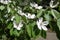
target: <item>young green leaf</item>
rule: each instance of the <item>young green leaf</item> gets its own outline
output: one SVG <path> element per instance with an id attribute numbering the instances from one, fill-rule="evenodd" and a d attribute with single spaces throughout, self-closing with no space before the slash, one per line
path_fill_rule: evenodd
<path id="1" fill-rule="evenodd" d="M 43 9 L 39 10 L 37 12 L 37 18 L 39 18 L 43 13 Z"/>
<path id="2" fill-rule="evenodd" d="M 27 25 L 26 27 L 28 35 L 31 37 L 31 32 L 32 30 L 30 25 Z"/>
<path id="3" fill-rule="evenodd" d="M 14 28 L 10 29 L 10 35 L 13 35 L 13 29 Z"/>
<path id="4" fill-rule="evenodd" d="M 20 35 L 18 31 L 16 30 L 14 30 L 13 33 L 15 36 L 19 36 Z"/>
<path id="5" fill-rule="evenodd" d="M 34 34 L 33 28 L 35 24 L 35 22 L 31 23 L 30 24 L 26 26 L 27 32 L 30 37 L 35 37 L 35 32 Z"/>
<path id="6" fill-rule="evenodd" d="M 25 16 L 22 16 L 23 21 L 24 21 L 26 24 L 28 20 L 27 19 Z"/>
<path id="7" fill-rule="evenodd" d="M 51 21 L 51 17 L 48 12 L 47 15 L 45 12 L 44 17 L 47 21 Z"/>
<path id="8" fill-rule="evenodd" d="M 57 11 L 52 9 L 51 12 L 52 16 L 56 19 L 60 18 L 60 13 Z"/>
<path id="9" fill-rule="evenodd" d="M 19 23 L 21 18 L 17 13 L 15 16 L 16 23 Z"/>
<path id="10" fill-rule="evenodd" d="M 7 26 L 8 29 L 11 29 L 12 27 L 12 23 L 10 22 Z"/>

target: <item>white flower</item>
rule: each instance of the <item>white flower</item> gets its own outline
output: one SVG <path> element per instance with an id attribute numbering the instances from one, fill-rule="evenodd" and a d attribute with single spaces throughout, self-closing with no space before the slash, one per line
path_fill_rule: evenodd
<path id="1" fill-rule="evenodd" d="M 38 6 L 36 7 L 34 8 L 36 9 L 42 9 L 42 6 Z"/>
<path id="2" fill-rule="evenodd" d="M 35 18 L 35 14 L 33 14 L 27 13 L 29 14 L 25 15 L 28 19 L 34 19 Z"/>
<path id="3" fill-rule="evenodd" d="M 37 6 L 39 5 L 35 3 L 31 3 L 29 4 L 33 7 L 35 7 L 35 9 L 42 9 L 44 7 L 40 6 Z"/>
<path id="4" fill-rule="evenodd" d="M 35 18 L 35 14 L 25 13 L 24 13 L 20 10 L 18 10 L 18 13 L 19 15 L 27 17 L 29 19 L 34 19 Z"/>
<path id="5" fill-rule="evenodd" d="M 23 25 L 21 21 L 17 26 L 16 21 L 13 21 L 13 24 L 14 28 L 18 29 L 16 30 L 21 30 L 21 27 L 23 27 Z"/>
<path id="6" fill-rule="evenodd" d="M 13 21 L 15 17 L 16 16 L 12 16 L 11 21 Z"/>
<path id="7" fill-rule="evenodd" d="M 51 0 L 50 3 L 50 7 L 53 8 L 57 7 L 59 3 L 58 1 L 54 6 L 53 3 L 55 1 Z"/>
<path id="8" fill-rule="evenodd" d="M 24 16 L 30 19 L 34 19 L 35 18 L 35 14 L 25 13 L 24 13 L 20 10 L 18 10 L 18 14 L 22 16 Z"/>
<path id="9" fill-rule="evenodd" d="M 35 3 L 31 3 L 29 4 L 33 7 L 37 7 L 39 5 Z"/>
<path id="10" fill-rule="evenodd" d="M 6 4 L 10 3 L 12 1 L 10 0 L 0 0 L 1 3 Z"/>
<path id="11" fill-rule="evenodd" d="M 24 13 L 20 10 L 18 10 L 18 14 L 22 16 L 27 15 Z"/>
<path id="12" fill-rule="evenodd" d="M 48 21 L 44 21 L 43 23 L 43 18 L 41 18 L 37 21 L 37 25 L 40 30 L 42 30 L 42 29 L 46 31 L 49 30 L 45 27 L 48 25 Z"/>

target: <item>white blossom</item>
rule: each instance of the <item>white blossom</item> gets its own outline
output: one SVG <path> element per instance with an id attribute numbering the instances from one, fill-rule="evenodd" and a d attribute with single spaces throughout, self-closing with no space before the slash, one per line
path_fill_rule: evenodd
<path id="1" fill-rule="evenodd" d="M 35 18 L 35 14 L 25 13 L 20 10 L 18 10 L 18 14 L 22 16 L 24 16 L 29 19 L 34 19 Z"/>
<path id="2" fill-rule="evenodd" d="M 51 0 L 50 3 L 50 7 L 53 8 L 57 7 L 59 3 L 58 1 L 54 6 L 53 3 L 55 1 Z"/>
<path id="3" fill-rule="evenodd" d="M 11 21 L 13 21 L 15 17 L 16 16 L 12 16 Z"/>
<path id="4" fill-rule="evenodd" d="M 39 7 L 34 7 L 37 9 L 42 9 L 42 6 L 37 6 Z"/>
<path id="5" fill-rule="evenodd" d="M 18 29 L 16 30 L 21 30 L 21 27 L 23 27 L 23 25 L 21 21 L 18 25 L 15 20 L 14 22 L 13 20 L 13 24 L 14 28 Z"/>
<path id="6" fill-rule="evenodd" d="M 18 10 L 18 14 L 22 16 L 27 15 L 24 13 L 20 10 Z"/>
<path id="7" fill-rule="evenodd" d="M 39 5 L 35 3 L 31 3 L 29 4 L 33 7 L 35 7 L 35 9 L 42 9 L 44 7 L 40 6 L 37 6 Z"/>
<path id="8" fill-rule="evenodd" d="M 7 4 L 11 2 L 11 0 L 0 0 L 0 3 Z"/>
<path id="9" fill-rule="evenodd" d="M 48 25 L 48 21 L 44 21 L 43 23 L 43 18 L 41 18 L 37 21 L 37 25 L 40 30 L 42 30 L 42 29 L 46 31 L 48 30 L 46 26 Z"/>
<path id="10" fill-rule="evenodd" d="M 34 19 L 36 17 L 35 14 L 26 13 L 28 14 L 26 15 L 25 16 L 29 19 Z"/>
<path id="11" fill-rule="evenodd" d="M 37 7 L 39 5 L 35 3 L 31 3 L 29 4 L 33 7 Z"/>

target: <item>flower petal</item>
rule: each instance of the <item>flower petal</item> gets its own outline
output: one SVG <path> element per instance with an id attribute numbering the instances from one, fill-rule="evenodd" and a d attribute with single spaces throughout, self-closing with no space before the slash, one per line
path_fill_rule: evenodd
<path id="1" fill-rule="evenodd" d="M 18 26 L 18 27 L 22 27 L 23 25 L 21 21 Z"/>
<path id="2" fill-rule="evenodd" d="M 18 27 L 15 29 L 19 30 L 22 28 Z"/>
<path id="3" fill-rule="evenodd" d="M 42 6 L 36 6 L 38 7 L 34 7 L 37 9 L 42 9 Z"/>
<path id="4" fill-rule="evenodd" d="M 43 18 L 41 18 L 43 17 L 39 18 L 39 23 L 40 25 L 43 21 Z"/>
<path id="5" fill-rule="evenodd" d="M 18 10 L 18 14 L 22 16 L 27 15 L 21 11 L 23 10 Z"/>
<path id="6" fill-rule="evenodd" d="M 31 19 L 34 19 L 35 18 L 35 14 L 32 14 L 31 17 Z"/>
<path id="7" fill-rule="evenodd" d="M 46 31 L 48 30 L 46 26 L 42 26 L 42 29 Z"/>
<path id="8" fill-rule="evenodd" d="M 6 4 L 11 3 L 11 0 L 0 0 L 1 3 Z"/>
<path id="9" fill-rule="evenodd" d="M 38 29 L 42 30 L 42 28 L 38 21 L 37 20 L 37 25 Z"/>
<path id="10" fill-rule="evenodd" d="M 14 20 L 13 23 L 14 28 L 17 28 L 16 22 Z"/>
<path id="11" fill-rule="evenodd" d="M 38 25 L 38 29 L 42 30 L 42 26 Z"/>
<path id="12" fill-rule="evenodd" d="M 31 3 L 29 4 L 33 7 L 37 7 L 39 5 L 35 3 Z"/>
<path id="13" fill-rule="evenodd" d="M 35 18 L 35 14 L 26 13 L 28 14 L 26 15 L 25 16 L 29 19 L 34 19 Z"/>
<path id="14" fill-rule="evenodd" d="M 12 16 L 11 21 L 13 21 L 15 17 L 16 16 Z"/>

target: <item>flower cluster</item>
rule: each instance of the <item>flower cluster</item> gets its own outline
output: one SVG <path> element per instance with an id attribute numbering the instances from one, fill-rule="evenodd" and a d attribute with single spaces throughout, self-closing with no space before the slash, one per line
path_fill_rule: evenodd
<path id="1" fill-rule="evenodd" d="M 48 25 L 48 21 L 44 21 L 43 23 L 43 18 L 39 18 L 39 20 L 37 20 L 37 25 L 40 30 L 42 30 L 42 29 L 46 31 L 47 31 L 46 25 L 47 26 Z M 34 19 L 36 17 L 35 14 L 25 13 L 21 11 L 23 10 L 18 10 L 18 14 L 22 16 L 24 16 L 29 19 Z M 14 28 L 17 28 L 15 29 L 20 30 L 22 26 L 23 26 L 22 21 L 17 25 L 18 24 L 14 21 L 12 20 L 16 17 L 14 16 L 12 16 L 11 21 L 13 21 Z"/>
<path id="2" fill-rule="evenodd" d="M 35 7 L 35 9 L 42 9 L 44 7 L 40 6 L 37 6 L 39 5 L 35 3 L 31 3 L 29 4 L 33 7 Z"/>
<path id="3" fill-rule="evenodd" d="M 24 13 L 20 10 L 18 10 L 18 14 L 22 16 L 24 16 L 29 19 L 34 19 L 36 17 L 35 14 L 25 13 Z"/>
<path id="4" fill-rule="evenodd" d="M 34 19 L 36 17 L 35 14 L 26 13 L 28 14 L 26 15 L 25 16 L 29 19 Z"/>
<path id="5" fill-rule="evenodd" d="M 0 3 L 7 4 L 11 2 L 11 0 L 0 0 Z"/>

